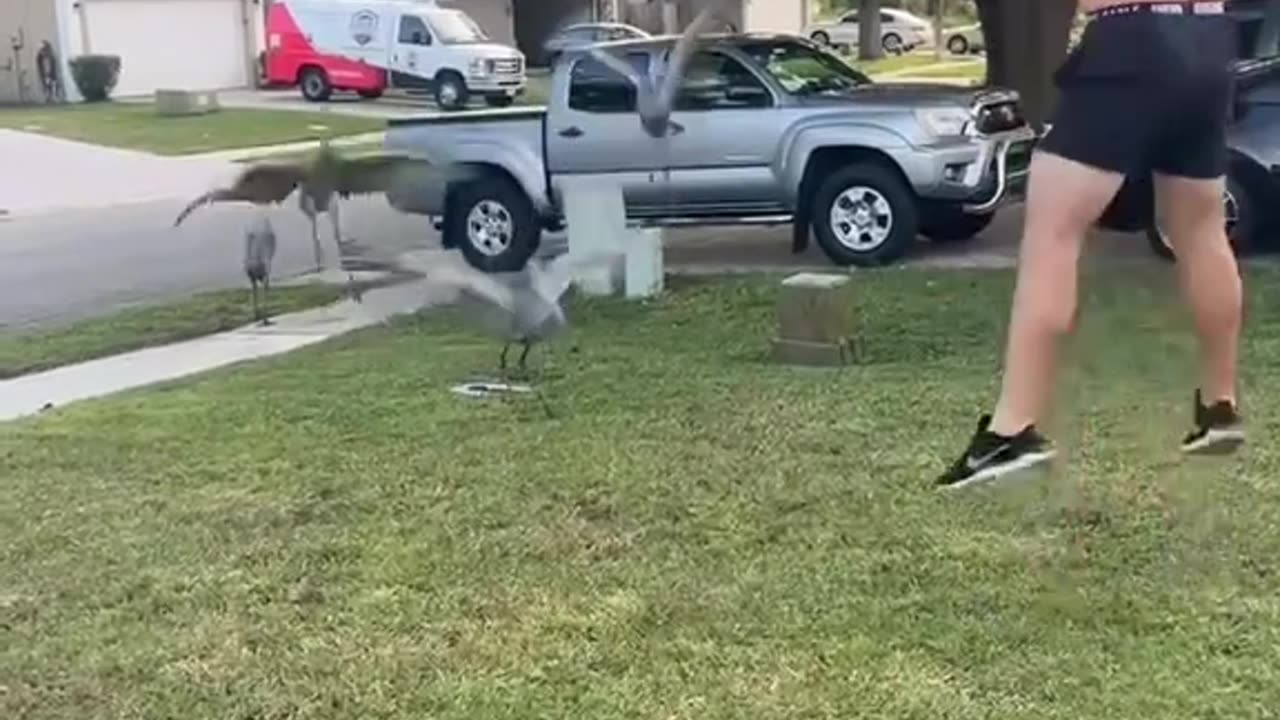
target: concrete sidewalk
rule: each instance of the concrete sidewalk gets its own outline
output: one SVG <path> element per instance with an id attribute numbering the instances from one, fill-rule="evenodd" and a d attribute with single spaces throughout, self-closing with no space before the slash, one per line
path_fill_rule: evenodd
<path id="1" fill-rule="evenodd" d="M 181 378 L 237 363 L 278 355 L 377 324 L 394 315 L 420 308 L 426 303 L 426 296 L 415 291 L 415 283 L 403 283 L 365 292 L 363 306 L 347 299 L 326 307 L 275 317 L 271 326 L 248 325 L 235 330 L 168 345 L 149 348 L 19 377 L 0 382 L 0 421 L 7 421 L 38 414 L 47 406 L 56 407 Z"/>

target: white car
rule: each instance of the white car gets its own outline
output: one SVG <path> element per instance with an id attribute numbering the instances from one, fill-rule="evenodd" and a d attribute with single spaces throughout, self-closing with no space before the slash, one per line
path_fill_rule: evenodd
<path id="1" fill-rule="evenodd" d="M 881 13 L 881 42 L 886 53 L 897 54 L 919 48 L 932 46 L 934 35 L 932 23 L 911 13 L 895 8 L 882 8 Z M 853 10 L 833 20 L 811 24 L 804 32 L 812 40 L 823 45 L 856 48 L 859 43 L 859 11 Z"/>

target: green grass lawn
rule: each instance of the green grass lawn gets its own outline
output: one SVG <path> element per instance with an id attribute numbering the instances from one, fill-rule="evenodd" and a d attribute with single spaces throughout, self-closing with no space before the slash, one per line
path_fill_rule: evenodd
<path id="1" fill-rule="evenodd" d="M 248 289 L 203 293 L 180 301 L 142 305 L 116 314 L 84 320 L 64 327 L 25 333 L 0 333 L 0 379 L 151 346 L 174 342 L 239 327 L 252 322 Z M 343 296 L 345 289 L 322 285 L 275 288 L 270 295 L 267 309 L 273 315 L 305 309 L 335 302 Z"/>
<path id="2" fill-rule="evenodd" d="M 867 718 L 1030 719 L 1266 718 L 1280 703 L 1280 451 L 1266 434 L 1279 423 L 1280 271 L 1250 270 L 1245 388 L 1255 442 L 1239 459 L 1180 461 L 1175 448 L 1189 421 L 1194 355 L 1170 268 L 1153 264 L 1087 275 L 1080 329 L 1067 354 L 1062 411 L 1047 424 L 1067 455 L 1052 476 L 954 495 L 935 492 L 930 481 L 959 451 L 993 394 L 1012 278 L 1009 272 L 890 270 L 853 275 L 868 334 L 866 364 L 839 372 L 785 369 L 766 362 L 777 279 L 675 280 L 660 301 L 579 300 L 570 307 L 578 329 L 552 354 L 546 391 L 559 416 L 547 420 L 533 401 L 466 402 L 446 389 L 494 365 L 498 349 L 442 314 L 372 329 L 287 356 L 0 426 L 0 717 L 36 720 L 123 717 L 240 718 Z"/>
<path id="3" fill-rule="evenodd" d="M 936 64 L 938 62 L 931 53 L 909 53 L 900 55 L 889 55 L 876 60 L 859 60 L 856 54 L 842 55 L 846 61 L 866 74 L 873 75 L 903 71 L 914 68 Z"/>
<path id="4" fill-rule="evenodd" d="M 914 70 L 909 74 L 914 77 L 961 78 L 966 78 L 977 81 L 985 78 L 986 72 L 986 66 L 984 62 L 961 62 L 920 68 L 919 70 Z"/>
<path id="5" fill-rule="evenodd" d="M 229 149 L 286 143 L 316 138 L 319 134 L 309 126 L 323 125 L 335 136 L 377 131 L 385 127 L 384 120 L 331 113 L 228 108 L 206 115 L 182 117 L 159 117 L 150 103 L 112 102 L 96 104 L 81 104 L 49 108 L 0 108 L 0 128 L 31 131 L 68 139 L 103 145 L 148 151 L 164 155 L 180 155 Z"/>

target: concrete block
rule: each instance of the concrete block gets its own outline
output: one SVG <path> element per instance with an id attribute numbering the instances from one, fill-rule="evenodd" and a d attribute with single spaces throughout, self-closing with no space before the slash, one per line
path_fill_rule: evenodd
<path id="1" fill-rule="evenodd" d="M 629 298 L 642 298 L 654 296 L 662 292 L 664 279 L 663 254 L 663 233 L 661 228 L 632 228 L 624 250 L 625 264 L 624 294 Z"/>
<path id="2" fill-rule="evenodd" d="M 575 271 L 574 283 L 585 295 L 615 295 L 624 291 L 625 271 L 624 244 L 628 234 L 623 197 L 621 187 L 600 182 L 599 178 L 583 179 L 567 178 L 561 181 L 562 204 L 564 208 L 569 257 L 580 270 Z"/>
<path id="3" fill-rule="evenodd" d="M 786 278 L 782 283 L 777 303 L 777 328 L 773 346 L 775 360 L 782 363 L 805 365 L 843 365 L 858 361 L 861 356 L 860 328 L 851 291 L 852 279 L 847 275 L 799 273 Z"/>
<path id="4" fill-rule="evenodd" d="M 201 93 L 175 89 L 158 89 L 155 94 L 155 106 L 157 114 L 164 116 L 186 116 L 206 114 L 218 111 L 220 106 L 216 92 L 205 92 Z"/>

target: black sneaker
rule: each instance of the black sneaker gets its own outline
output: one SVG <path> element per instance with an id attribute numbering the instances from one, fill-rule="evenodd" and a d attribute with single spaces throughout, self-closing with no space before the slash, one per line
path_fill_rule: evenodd
<path id="1" fill-rule="evenodd" d="M 1202 401 L 1201 394 L 1198 389 L 1195 394 L 1194 430 L 1183 439 L 1181 448 L 1184 453 L 1203 455 L 1223 455 L 1232 453 L 1245 442 L 1245 433 L 1242 419 L 1233 403 L 1228 400 L 1221 400 L 1211 406 L 1205 406 Z"/>
<path id="2" fill-rule="evenodd" d="M 979 422 L 977 430 L 964 454 L 946 473 L 937 479 L 936 484 L 948 488 L 957 488 L 984 481 L 994 480 L 1014 472 L 1035 468 L 1049 462 L 1057 453 L 1050 441 L 1036 431 L 1034 425 L 1029 426 L 1013 437 L 1002 436 L 988 431 L 991 415 L 983 415 Z"/>

